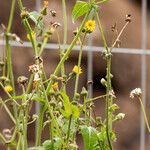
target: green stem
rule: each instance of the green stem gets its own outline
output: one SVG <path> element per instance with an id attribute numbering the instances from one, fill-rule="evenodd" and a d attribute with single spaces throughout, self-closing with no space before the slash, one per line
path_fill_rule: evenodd
<path id="1" fill-rule="evenodd" d="M 105 2 L 110 1 L 108 0 L 102 0 L 98 2 L 96 2 L 97 6 L 99 4 L 101 4 Z"/>
<path id="2" fill-rule="evenodd" d="M 12 114 L 6 105 L 4 101 L 3 103 L 3 101 L 0 97 L 0 102 L 5 109 L 9 116 L 13 122 L 15 125 L 16 123 L 16 121 Z"/>
<path id="3" fill-rule="evenodd" d="M 67 41 L 67 31 L 68 27 L 67 22 L 68 24 L 67 18 L 67 14 L 66 1 L 64 0 L 62 0 L 63 12 L 64 27 L 64 36 L 63 41 L 64 39 L 63 44 L 63 49 L 61 51 L 61 57 L 62 59 L 63 55 L 65 52 Z M 63 77 L 65 74 L 65 69 L 64 64 L 62 64 L 61 71 L 61 76 Z M 66 89 L 65 84 L 62 89 L 65 93 L 66 91 Z"/>
<path id="4" fill-rule="evenodd" d="M 23 136 L 24 146 L 25 150 L 26 150 L 28 145 L 27 140 L 27 129 L 28 115 L 28 107 L 27 103 L 26 94 L 25 88 L 22 84 L 23 96 L 24 94 L 22 101 L 23 107 L 25 107 L 22 111 L 22 115 L 23 129 Z"/>
<path id="5" fill-rule="evenodd" d="M 57 76 L 61 69 L 61 67 L 64 63 L 68 57 L 71 52 L 79 37 L 85 24 L 85 23 L 89 16 L 90 12 L 90 10 L 86 15 L 83 21 L 77 34 L 73 40 L 70 46 L 60 61 L 58 65 L 55 70 L 54 75 Z M 46 93 L 47 95 L 50 90 L 53 83 L 53 81 L 50 81 L 48 85 L 46 91 Z"/>
<path id="6" fill-rule="evenodd" d="M 10 81 L 13 88 L 13 95 L 15 95 L 15 89 L 14 78 L 12 65 L 11 54 L 11 50 L 9 42 L 9 38 L 8 33 L 10 32 L 11 28 L 14 15 L 15 6 L 16 0 L 12 0 L 10 15 L 8 25 L 5 36 L 6 44 L 5 43 L 5 48 L 7 52 L 7 73 L 8 79 L 10 76 Z M 17 117 L 17 111 L 16 104 L 14 104 L 13 107 L 14 115 L 16 119 Z"/>
<path id="7" fill-rule="evenodd" d="M 33 80 L 34 76 L 33 73 L 30 77 L 29 82 L 26 89 L 26 93 L 29 93 L 32 85 L 33 84 Z"/>
<path id="8" fill-rule="evenodd" d="M 34 50 L 35 57 L 39 56 L 38 55 L 37 48 L 36 37 L 33 37 L 33 32 L 31 27 L 29 23 L 27 18 L 24 18 L 23 21 L 23 23 L 26 29 L 29 34 L 30 39 L 32 44 L 32 46 Z M 22 10 L 23 12 L 24 6 L 23 8 L 22 0 L 18 0 L 18 4 L 21 12 Z"/>
<path id="9" fill-rule="evenodd" d="M 46 34 L 43 41 L 42 45 L 39 51 L 39 55 L 38 53 L 39 57 L 42 55 L 44 48 L 46 45 L 50 37 L 50 35 L 47 35 L 47 32 Z"/>
<path id="10" fill-rule="evenodd" d="M 107 139 L 109 147 L 110 150 L 112 150 L 112 147 L 109 133 L 112 129 L 112 112 L 111 112 L 109 117 L 109 108 L 112 104 L 113 103 L 112 98 L 113 97 L 108 94 L 110 93 L 112 89 L 111 84 L 111 78 L 110 73 L 111 75 L 110 71 L 111 73 L 111 55 L 109 51 L 105 37 L 102 26 L 101 25 L 101 24 L 98 13 L 97 12 L 96 18 L 98 23 L 98 27 L 103 41 L 105 49 L 106 49 L 106 53 L 104 54 L 108 55 L 107 58 L 107 80 L 106 95 L 107 95 L 106 98 L 106 129 Z"/>
<path id="11" fill-rule="evenodd" d="M 36 140 L 36 146 L 40 146 L 41 142 L 41 138 L 43 126 L 43 119 L 45 110 L 45 106 L 42 104 L 41 103 L 40 109 L 38 122 L 38 126 Z"/>
<path id="12" fill-rule="evenodd" d="M 32 46 L 34 50 L 35 58 L 38 56 L 37 47 L 36 41 L 36 37 L 34 37 L 32 29 L 26 17 L 25 19 L 23 19 L 24 26 L 26 27 L 27 31 L 29 34 L 30 39 L 32 44 Z"/>
<path id="13" fill-rule="evenodd" d="M 81 45 L 78 59 L 78 69 L 80 70 L 81 63 L 83 50 L 83 45 L 85 40 L 86 34 L 85 32 L 82 42 L 81 41 Z M 75 88 L 74 93 L 74 97 L 75 99 L 75 94 L 76 94 L 78 90 L 79 76 L 81 74 L 77 73 L 76 75 Z"/>
<path id="14" fill-rule="evenodd" d="M 18 0 L 18 3 L 20 10 L 23 10 L 23 5 L 21 0 Z"/>
<path id="15" fill-rule="evenodd" d="M 150 128 L 147 117 L 146 113 L 142 100 L 140 96 L 138 96 L 138 98 L 140 102 L 142 110 L 144 117 L 147 128 L 149 133 L 150 133 Z"/>
<path id="16" fill-rule="evenodd" d="M 72 119 L 72 114 L 69 119 L 68 129 L 67 134 L 67 140 L 66 144 L 67 142 L 67 148 L 68 146 L 70 134 L 71 123 Z"/>
<path id="17" fill-rule="evenodd" d="M 21 141 L 22 143 L 21 139 L 22 141 L 22 136 L 20 132 L 18 142 L 17 141 L 17 146 L 16 150 L 22 150 L 21 147 Z"/>
<path id="18" fill-rule="evenodd" d="M 4 137 L 2 133 L 0 133 L 0 137 L 4 144 L 5 142 L 6 144 L 6 139 Z"/>
<path id="19" fill-rule="evenodd" d="M 8 24 L 7 31 L 5 32 L 9 33 L 11 29 L 13 19 L 14 15 L 15 6 L 16 0 L 12 0 L 11 8 L 9 21 Z"/>

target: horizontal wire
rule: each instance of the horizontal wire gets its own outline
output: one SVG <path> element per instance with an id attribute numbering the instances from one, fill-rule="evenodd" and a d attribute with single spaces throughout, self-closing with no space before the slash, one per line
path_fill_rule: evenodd
<path id="1" fill-rule="evenodd" d="M 114 48 L 113 51 L 113 53 L 131 54 L 135 54 L 140 55 L 144 54 L 146 55 L 150 55 L 150 51 L 149 50 L 145 50 L 133 48 Z M 105 51 L 104 50 L 104 47 L 90 46 L 84 46 L 83 50 L 86 51 L 101 52 Z M 32 46 L 30 42 L 25 42 L 22 44 L 12 41 L 10 42 L 11 46 L 16 47 L 32 48 Z M 59 45 L 54 43 L 50 43 L 46 45 L 45 48 L 46 49 L 54 50 L 59 48 Z M 76 51 L 80 50 L 80 46 L 76 46 L 78 45 L 74 46 L 73 50 L 78 50 Z M 5 45 L 4 40 L 0 40 L 0 46 L 1 46 Z M 66 49 L 68 49 L 70 45 L 66 45 Z"/>

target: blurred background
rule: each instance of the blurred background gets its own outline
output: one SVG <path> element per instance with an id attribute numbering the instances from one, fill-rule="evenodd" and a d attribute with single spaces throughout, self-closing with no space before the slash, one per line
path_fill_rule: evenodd
<path id="1" fill-rule="evenodd" d="M 141 116 L 140 106 L 138 101 L 129 99 L 129 94 L 131 90 L 137 87 L 141 87 L 143 91 L 143 96 L 148 116 L 150 116 L 150 112 L 148 108 L 150 107 L 150 85 L 149 87 L 150 79 L 150 53 L 148 50 L 150 46 L 149 38 L 150 34 L 150 1 L 142 0 L 109 0 L 108 2 L 101 5 L 100 8 L 100 17 L 109 47 L 111 45 L 113 37 L 111 27 L 116 23 L 119 32 L 125 23 L 125 17 L 128 13 L 132 15 L 132 21 L 122 35 L 120 48 L 115 48 L 114 51 L 112 61 L 112 73 L 114 76 L 112 83 L 113 83 L 113 87 L 117 97 L 115 103 L 120 106 L 120 110 L 118 111 L 126 114 L 125 120 L 115 123 L 114 130 L 117 134 L 117 140 L 115 144 L 115 150 L 150 150 L 150 136 L 144 126 L 143 120 Z M 97 27 L 94 32 L 88 36 L 86 43 L 86 48 L 83 55 L 82 64 L 83 73 L 80 79 L 80 91 L 83 86 L 87 87 L 87 80 L 93 80 L 93 85 L 90 89 L 91 96 L 95 97 L 105 93 L 105 88 L 100 83 L 100 79 L 106 76 L 106 66 L 105 61 L 102 57 L 103 44 Z M 28 43 L 24 43 L 23 47 L 14 43 L 12 48 L 14 73 L 15 73 L 15 79 L 21 75 L 29 76 L 28 66 L 34 63 L 33 51 Z M 47 75 L 53 72 L 59 60 L 59 55 L 56 37 L 54 35 L 49 42 L 49 44 L 45 50 L 43 56 L 44 64 Z M 63 41 L 63 21 L 61 0 L 49 0 L 49 10 L 56 10 L 58 16 L 54 19 L 49 15 L 45 18 L 45 23 L 48 27 L 51 21 L 61 22 L 62 26 L 58 31 L 60 34 L 61 41 Z M 71 17 L 71 12 L 76 1 L 77 0 L 66 1 L 67 5 L 68 23 L 68 39 L 67 43 L 70 44 L 74 36 L 73 31 L 80 25 L 82 18 L 79 19 L 77 23 L 73 24 Z M 26 41 L 26 32 L 21 22 L 19 9 L 17 5 L 12 29 L 12 33 L 16 33 L 24 41 Z M 11 0 L 0 0 L 0 24 L 7 25 L 10 7 L 11 5 Z M 39 10 L 42 6 L 42 0 L 23 0 L 24 6 L 27 7 L 28 11 Z M 72 70 L 73 66 L 77 64 L 78 52 L 78 48 L 75 48 L 70 57 L 65 64 L 68 73 Z M 9 118 L 2 108 L 0 111 L 0 132 L 5 128 L 12 128 Z M 95 104 L 96 114 L 102 116 L 104 119 L 104 111 L 105 103 L 101 101 L 97 101 Z M 31 145 L 34 140 L 35 123 L 29 126 L 29 138 Z M 2 58 L 4 47 L 3 37 L 0 40 L 0 59 Z M 68 91 L 72 97 L 74 81 L 71 81 L 69 86 Z M 44 136 L 43 140 L 48 136 L 45 132 L 43 135 Z M 1 97 L 2 91 L 1 90 L 0 95 Z M 0 32 L 3 32 L 1 28 Z M 2 147 L 6 147 L 3 144 Z M 36 110 L 35 108 L 32 113 Z"/>

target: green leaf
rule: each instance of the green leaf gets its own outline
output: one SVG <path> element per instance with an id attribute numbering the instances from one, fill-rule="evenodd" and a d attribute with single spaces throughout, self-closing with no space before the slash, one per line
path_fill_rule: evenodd
<path id="1" fill-rule="evenodd" d="M 64 110 L 61 109 L 60 111 L 62 112 L 62 116 L 63 115 L 68 118 L 68 116 L 69 118 L 72 113 L 71 108 L 71 104 L 69 98 L 65 93 L 61 93 L 61 94 L 63 98 L 62 102 L 63 100 Z"/>
<path id="2" fill-rule="evenodd" d="M 98 144 L 98 139 L 97 135 L 98 133 L 96 129 L 90 126 L 89 126 L 83 125 L 85 126 L 81 126 L 81 133 L 83 137 L 84 145 L 84 149 L 87 150 L 99 150 L 100 148 Z"/>
<path id="3" fill-rule="evenodd" d="M 72 116 L 74 119 L 78 119 L 80 115 L 80 111 L 78 107 L 76 105 L 72 105 L 71 107 L 72 111 Z"/>
<path id="4" fill-rule="evenodd" d="M 72 19 L 74 23 L 80 16 L 81 16 L 85 14 L 89 11 L 89 4 L 86 2 L 81 1 L 77 1 L 73 9 L 72 14 Z"/>
<path id="5" fill-rule="evenodd" d="M 32 100 L 34 100 L 41 103 L 45 103 L 44 98 L 45 97 L 40 97 L 36 94 L 35 93 L 31 99 Z"/>
<path id="6" fill-rule="evenodd" d="M 60 150 L 62 145 L 62 142 L 60 138 L 54 138 L 54 142 L 53 146 L 51 140 L 46 140 L 43 144 L 43 150 Z"/>
<path id="7" fill-rule="evenodd" d="M 43 150 L 53 150 L 54 149 L 50 140 L 46 140 L 43 144 Z"/>
<path id="8" fill-rule="evenodd" d="M 37 24 L 37 29 L 38 35 L 42 33 L 43 31 L 44 25 L 41 19 L 40 21 L 39 19 L 41 15 L 41 14 L 36 11 L 32 11 L 34 12 L 30 12 L 29 15 L 30 19 L 35 23 L 36 26 Z"/>

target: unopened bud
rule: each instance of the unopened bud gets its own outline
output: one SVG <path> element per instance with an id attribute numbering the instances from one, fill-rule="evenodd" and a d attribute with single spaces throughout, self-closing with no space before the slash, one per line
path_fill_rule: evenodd
<path id="1" fill-rule="evenodd" d="M 103 77 L 100 81 L 103 86 L 104 86 L 108 85 L 105 83 L 107 83 L 105 79 Z"/>
<path id="2" fill-rule="evenodd" d="M 120 114 L 116 115 L 115 119 L 116 121 L 123 120 L 125 116 L 125 114 L 123 113 L 118 113 Z"/>

